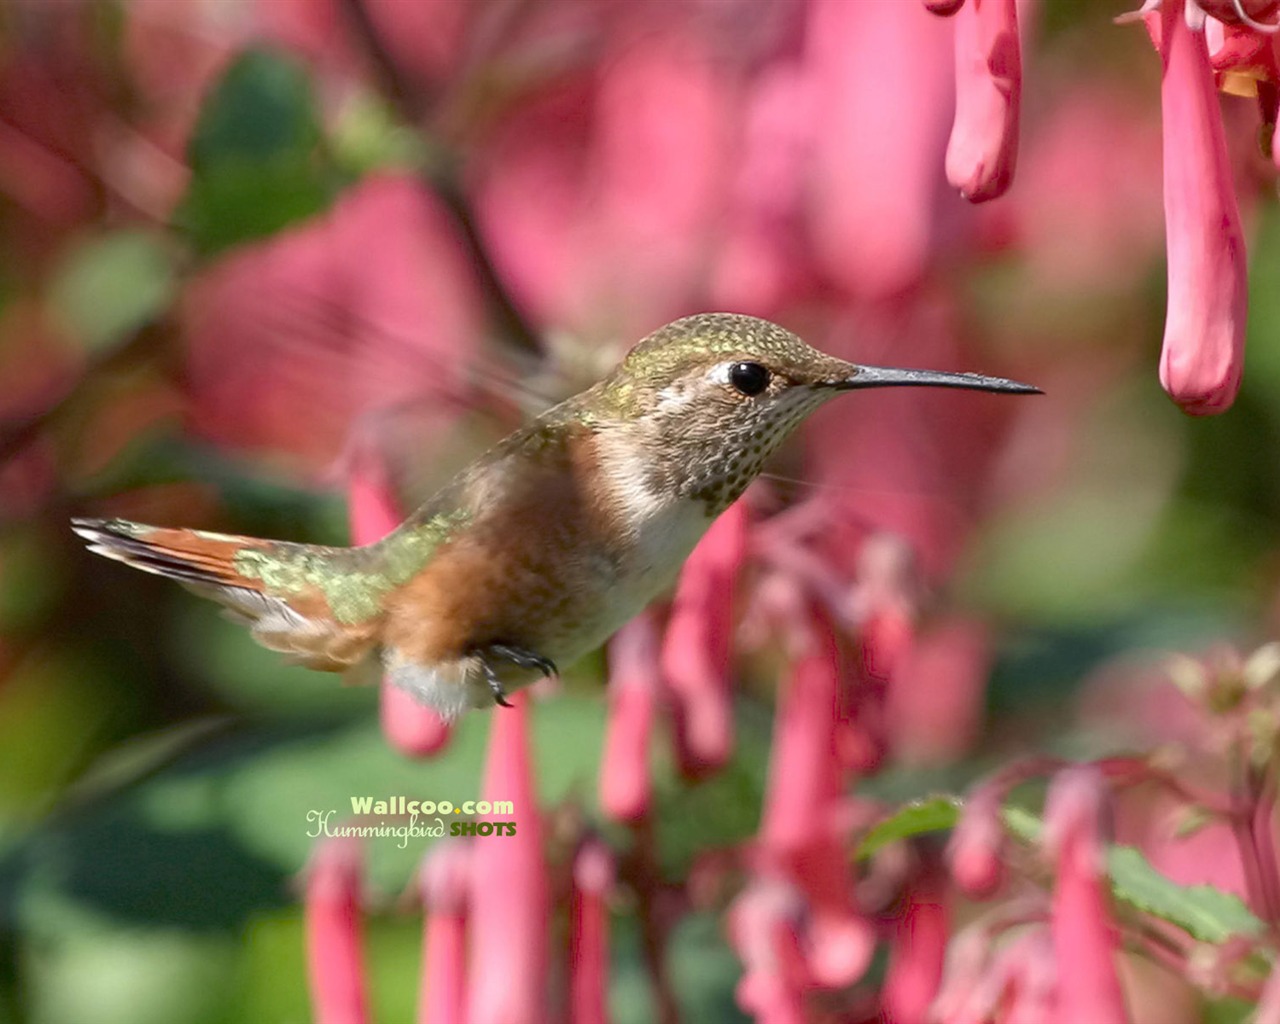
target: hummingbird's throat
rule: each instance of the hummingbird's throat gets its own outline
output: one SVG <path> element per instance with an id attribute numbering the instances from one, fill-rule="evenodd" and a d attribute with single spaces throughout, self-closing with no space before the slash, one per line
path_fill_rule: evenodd
<path id="1" fill-rule="evenodd" d="M 678 479 L 677 489 L 680 496 L 703 502 L 710 516 L 718 515 L 738 498 L 763 469 L 767 460 L 814 410 L 834 396 L 834 392 L 795 387 L 768 402 L 751 407 L 752 414 L 742 416 L 727 423 L 719 420 L 702 426 L 697 421 L 674 425 L 681 432 L 664 448 L 672 465 L 670 474 Z"/>

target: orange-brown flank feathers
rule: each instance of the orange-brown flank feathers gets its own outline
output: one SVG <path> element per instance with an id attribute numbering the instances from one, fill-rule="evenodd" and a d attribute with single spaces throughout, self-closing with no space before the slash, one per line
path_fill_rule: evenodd
<path id="1" fill-rule="evenodd" d="M 184 529 L 155 527 L 117 519 L 73 519 L 75 532 L 90 542 L 89 550 L 145 571 L 176 580 L 202 596 L 218 601 L 238 620 L 249 626 L 255 639 L 265 647 L 287 654 L 290 660 L 323 671 L 347 671 L 370 653 L 379 624 L 377 615 L 358 621 L 341 622 L 322 586 L 306 579 L 308 570 L 317 576 L 324 561 L 350 554 L 346 551 Z"/>
<path id="2" fill-rule="evenodd" d="M 563 651 L 566 631 L 576 633 L 598 613 L 603 596 L 589 581 L 614 576 L 624 538 L 619 536 L 614 511 L 601 491 L 594 434 L 579 425 L 564 425 L 558 430 L 527 433 L 504 458 L 496 459 L 492 471 L 501 478 L 501 498 L 485 502 L 483 490 L 496 484 L 492 478 L 477 480 L 476 492 L 463 499 L 475 512 L 469 527 L 443 543 L 421 571 L 388 596 L 383 645 L 400 659 L 426 666 L 455 660 L 497 642 L 537 651 Z"/>

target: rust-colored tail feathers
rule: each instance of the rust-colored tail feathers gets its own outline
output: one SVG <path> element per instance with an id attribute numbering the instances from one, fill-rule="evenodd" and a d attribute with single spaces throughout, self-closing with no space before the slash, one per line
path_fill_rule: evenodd
<path id="1" fill-rule="evenodd" d="M 254 639 L 266 648 L 284 653 L 289 661 L 323 671 L 346 672 L 352 681 L 365 681 L 374 648 L 380 621 L 377 617 L 358 623 L 340 622 L 333 614 L 323 591 L 315 585 L 296 581 L 286 589 L 271 586 L 260 576 L 246 575 L 244 555 L 251 551 L 280 564 L 305 563 L 312 564 L 349 555 L 350 551 L 184 529 L 155 527 L 119 519 L 72 519 L 73 531 L 89 542 L 89 550 L 141 570 L 174 579 L 196 593 L 222 604 L 233 618 L 248 626 Z"/>

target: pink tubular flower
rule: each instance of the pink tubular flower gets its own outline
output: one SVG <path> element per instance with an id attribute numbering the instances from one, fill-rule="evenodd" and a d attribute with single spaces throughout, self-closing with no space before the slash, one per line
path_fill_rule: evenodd
<path id="1" fill-rule="evenodd" d="M 728 199 L 727 179 L 737 160 L 731 128 L 736 114 L 738 84 L 699 32 L 668 31 L 657 16 L 643 32 L 592 33 L 596 62 L 572 61 L 544 87 L 502 111 L 474 165 L 478 216 L 492 247 L 497 267 L 522 305 L 537 321 L 567 327 L 583 335 L 640 336 L 642 325 L 655 325 L 687 311 L 691 283 L 709 267 Z M 635 27 L 664 6 L 641 5 L 625 20 Z M 608 15 L 591 21 L 608 26 Z"/>
<path id="2" fill-rule="evenodd" d="M 384 462 L 371 444 L 357 446 L 350 460 L 348 490 L 352 542 L 361 545 L 375 542 L 396 528 L 403 517 L 390 483 Z M 428 756 L 440 750 L 450 738 L 450 728 L 435 711 L 416 702 L 409 693 L 384 681 L 380 690 L 380 718 L 384 734 L 389 742 L 401 752 L 414 757 Z"/>
<path id="3" fill-rule="evenodd" d="M 1004 877 L 1004 864 L 1001 855 L 1005 840 L 1004 830 L 1000 815 L 1004 787 L 987 785 L 977 787 L 969 798 L 948 844 L 947 857 L 952 874 L 961 889 L 969 896 L 980 899 L 988 897 L 998 888 Z"/>
<path id="4" fill-rule="evenodd" d="M 806 60 L 824 119 L 814 150 L 808 219 L 816 260 L 831 279 L 852 294 L 873 299 L 890 298 L 914 287 L 928 270 L 936 234 L 942 163 L 953 84 L 948 26 L 914 3 L 897 0 L 820 0 L 809 5 Z M 886 102 L 886 83 L 892 83 L 893 102 Z"/>
<path id="5" fill-rule="evenodd" d="M 1062 1003 L 1056 994 L 1063 983 L 1070 985 L 1070 976 L 1065 977 L 1061 962 L 1056 959 L 1052 939 L 1044 928 L 1036 927 L 1013 937 L 994 959 L 984 986 L 987 1004 L 993 1006 L 1003 1004 L 1005 1011 L 998 1019 L 1004 1024 L 1045 1024 L 1046 1020 L 1066 1024 L 1077 1019 L 1061 1009 Z"/>
<path id="6" fill-rule="evenodd" d="M 949 917 L 946 901 L 944 874 L 936 862 L 923 864 L 905 892 L 901 913 L 895 918 L 888 968 L 881 996 L 882 1020 L 910 1024 L 926 1019 L 928 1009 L 937 995 L 941 980 L 949 930 Z"/>
<path id="7" fill-rule="evenodd" d="M 1093 1024 L 1124 1024 L 1128 1020 L 1115 963 L 1118 942 L 1109 909 L 1104 866 L 1104 847 L 1100 821 L 1105 793 L 1102 775 L 1093 767 L 1079 766 L 1064 770 L 1052 779 L 1045 806 L 1044 848 L 1055 862 L 1056 878 L 1053 896 L 1051 930 L 1060 979 L 1057 996 L 1057 1016 L 1061 1021 L 1089 1021 Z"/>
<path id="8" fill-rule="evenodd" d="M 970 1021 L 976 1016 L 969 1010 L 979 995 L 979 990 L 989 966 L 992 950 L 992 937 L 987 928 L 973 923 L 957 933 L 948 946 L 944 959 L 942 983 L 926 1019 L 944 1024 L 957 1024 Z"/>
<path id="9" fill-rule="evenodd" d="M 776 713 L 767 787 L 759 839 L 770 863 L 791 864 L 815 839 L 815 815 L 830 807 L 839 795 L 841 768 L 835 754 L 835 728 L 840 705 L 840 655 L 833 635 L 811 629 L 812 650 L 803 654 L 792 666 Z"/>
<path id="10" fill-rule="evenodd" d="M 516 834 L 482 836 L 475 839 L 471 881 L 470 967 L 467 1024 L 543 1024 L 547 991 L 550 896 L 528 737 L 530 699 L 526 691 L 510 697 L 513 707 L 492 715 L 483 800 L 513 802 Z"/>
<path id="11" fill-rule="evenodd" d="M 659 649 L 658 627 L 651 612 L 646 612 L 623 627 L 609 643 L 610 665 L 608 691 L 609 708 L 599 781 L 599 798 L 603 812 L 615 821 L 636 821 L 648 813 L 651 797 L 649 749 L 660 683 L 658 667 Z"/>
<path id="12" fill-rule="evenodd" d="M 1246 255 L 1218 102 L 1204 36 L 1188 27 L 1183 6 L 1192 0 L 1163 0 L 1158 13 L 1162 74 L 1164 196 L 1168 261 L 1168 305 L 1160 369 L 1161 385 L 1188 414 L 1201 415 L 1223 412 L 1233 403 L 1241 381 L 1247 307 Z"/>
<path id="13" fill-rule="evenodd" d="M 682 569 L 662 649 L 662 674 L 674 698 L 677 750 L 683 772 L 694 778 L 719 769 L 731 757 L 733 740 L 732 701 L 729 676 L 732 650 L 734 589 L 746 551 L 748 518 L 745 503 L 738 501 L 713 523 Z"/>
<path id="14" fill-rule="evenodd" d="M 815 607 L 809 647 L 794 663 L 776 716 L 767 790 L 759 839 L 759 869 L 790 879 L 809 901 L 803 938 L 806 963 L 814 984 L 835 989 L 854 982 L 865 970 L 874 946 L 871 926 L 855 903 L 852 878 L 839 825 L 843 770 L 836 745 L 841 704 L 841 656 L 829 620 Z"/>
<path id="15" fill-rule="evenodd" d="M 1017 21 L 1016 0 L 971 0 L 954 16 L 956 60 L 956 112 L 946 156 L 947 180 L 972 202 L 983 202 L 1002 196 L 1012 182 L 1018 147 L 1021 80 L 1021 55 Z"/>
<path id="16" fill-rule="evenodd" d="M 901 536 L 887 532 L 876 532 L 867 537 L 858 548 L 855 585 L 848 603 L 847 615 L 860 633 L 864 671 L 879 684 L 887 683 L 893 676 L 900 660 L 910 651 L 913 641 L 919 601 L 920 584 L 913 549 Z"/>
<path id="17" fill-rule="evenodd" d="M 463 842 L 445 839 L 431 847 L 423 862 L 419 876 L 426 915 L 422 980 L 418 1011 L 418 1024 L 456 1024 L 463 1018 L 466 971 L 465 946 L 467 889 L 470 864 L 470 848 Z"/>
<path id="18" fill-rule="evenodd" d="M 760 877 L 752 881 L 733 903 L 728 916 L 729 938 L 745 968 L 736 993 L 738 1005 L 762 1024 L 804 1024 L 804 993 L 810 982 L 799 943 L 805 904 L 801 894 L 786 882 L 776 878 Z"/>
<path id="19" fill-rule="evenodd" d="M 1277 48 L 1280 6 L 1277 0 L 1185 0 L 1185 21 L 1191 30 L 1204 36 L 1216 84 L 1219 90 L 1228 94 L 1256 99 L 1266 128 L 1271 130 L 1271 155 L 1275 161 L 1278 152 L 1275 129 L 1277 115 L 1276 90 L 1280 88 L 1280 52 Z M 1157 47 L 1161 48 L 1162 30 L 1158 18 L 1148 16 L 1162 5 L 1163 0 L 1146 0 L 1140 10 L 1117 19 L 1122 22 L 1146 16 L 1147 27 Z"/>
<path id="20" fill-rule="evenodd" d="M 985 626 L 977 620 L 953 616 L 916 635 L 915 642 L 903 654 L 889 682 L 886 713 L 890 741 L 897 756 L 912 764 L 933 764 L 950 762 L 968 751 L 979 729 L 991 659 Z"/>
<path id="21" fill-rule="evenodd" d="M 340 837 L 322 840 L 313 852 L 305 872 L 305 913 L 309 980 L 314 1017 L 317 1024 L 362 1024 L 369 1019 L 362 941 L 360 906 L 361 849 L 357 840 Z"/>
<path id="22" fill-rule="evenodd" d="M 1017 948 L 1011 951 L 1010 987 L 1007 1017 L 1007 1024 L 1041 1024 L 1054 1019 L 1055 993 L 1059 985 L 1059 966 L 1054 957 L 1051 939 L 1043 929 L 1037 929 L 1016 940 Z M 1059 1015 L 1056 1019 L 1065 1023 L 1071 1018 Z"/>
<path id="23" fill-rule="evenodd" d="M 742 111 L 743 152 L 734 172 L 729 194 L 731 198 L 722 245 L 716 259 L 708 297 L 710 304 L 770 318 L 789 303 L 809 294 L 817 284 L 811 258 L 799 223 L 807 171 L 819 122 L 814 112 L 816 99 L 802 62 L 778 60 L 764 70 L 747 87 Z"/>
<path id="24" fill-rule="evenodd" d="M 927 1019 L 943 1024 L 1075 1024 L 1077 1018 L 1059 1015 L 1055 998 L 1059 972 L 1048 930 L 1038 925 L 1004 937 L 1000 946 L 992 949 L 994 937 L 983 928 L 972 928 L 957 938 L 947 959 L 947 982 Z"/>
<path id="25" fill-rule="evenodd" d="M 606 845 L 597 839 L 589 839 L 578 851 L 573 868 L 573 889 L 570 944 L 570 1024 L 605 1024 L 609 1019 L 607 1004 L 609 957 L 608 935 L 609 931 L 607 897 L 614 880 L 614 864 L 612 854 Z"/>

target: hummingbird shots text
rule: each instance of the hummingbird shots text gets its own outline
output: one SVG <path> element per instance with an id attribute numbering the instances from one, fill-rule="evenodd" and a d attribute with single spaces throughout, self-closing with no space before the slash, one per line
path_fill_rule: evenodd
<path id="1" fill-rule="evenodd" d="M 396 838 L 401 849 L 406 847 L 410 838 L 436 838 L 446 836 L 513 836 L 516 832 L 516 820 L 473 820 L 472 815 L 514 815 L 514 803 L 510 801 L 467 800 L 456 804 L 448 800 L 423 800 L 397 796 L 378 798 L 371 796 L 352 796 L 350 817 L 339 817 L 335 810 L 311 810 L 307 811 L 308 837 L 361 837 Z"/>

